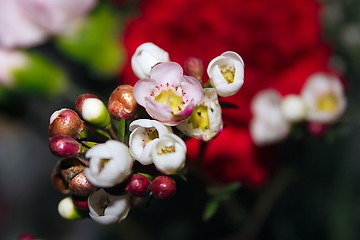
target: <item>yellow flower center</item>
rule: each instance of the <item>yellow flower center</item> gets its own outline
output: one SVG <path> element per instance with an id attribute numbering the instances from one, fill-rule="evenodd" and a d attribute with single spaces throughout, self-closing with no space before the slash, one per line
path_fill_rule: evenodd
<path id="1" fill-rule="evenodd" d="M 175 152 L 175 146 L 173 145 L 169 146 L 165 146 L 158 151 L 158 155 L 160 155 L 164 154 L 171 153 Z"/>
<path id="2" fill-rule="evenodd" d="M 199 105 L 195 107 L 189 119 L 189 120 L 191 123 L 193 128 L 200 128 L 204 133 L 205 131 L 205 130 L 209 129 L 210 122 L 208 114 L 208 110 L 207 106 L 201 105 Z"/>
<path id="3" fill-rule="evenodd" d="M 175 93 L 174 93 L 172 89 L 168 89 L 168 90 L 160 92 L 155 98 L 155 100 L 159 102 L 167 105 L 170 106 L 174 114 L 178 113 L 178 112 L 182 111 L 182 109 L 181 107 L 184 103 L 183 98 Z"/>
<path id="4" fill-rule="evenodd" d="M 155 129 L 146 129 L 144 134 L 145 136 L 145 138 L 141 140 L 145 143 L 146 143 L 146 144 L 159 137 L 158 131 Z"/>
<path id="5" fill-rule="evenodd" d="M 317 109 L 322 112 L 326 112 L 330 113 L 335 111 L 337 107 L 337 102 L 336 98 L 333 94 L 329 93 L 327 93 L 322 95 L 321 95 L 317 102 Z"/>
<path id="6" fill-rule="evenodd" d="M 226 80 L 228 84 L 230 84 L 234 82 L 235 73 L 235 69 L 233 67 L 229 66 L 223 66 L 221 69 L 221 74 L 222 74 L 224 79 Z"/>

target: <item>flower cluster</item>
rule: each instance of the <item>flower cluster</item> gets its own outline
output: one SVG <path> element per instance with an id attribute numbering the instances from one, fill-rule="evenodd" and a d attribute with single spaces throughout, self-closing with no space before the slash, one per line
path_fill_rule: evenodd
<path id="1" fill-rule="evenodd" d="M 120 85 L 112 93 L 106 106 L 98 96 L 88 93 L 77 96 L 74 110 L 64 108 L 54 112 L 50 117 L 49 132 L 49 146 L 52 153 L 61 158 L 54 168 L 51 179 L 58 190 L 72 195 L 59 202 L 59 212 L 63 217 L 71 219 L 80 217 L 87 214 L 95 221 L 101 224 L 109 224 L 122 221 L 127 215 L 136 198 L 152 196 L 159 199 L 165 199 L 174 195 L 176 190 L 175 175 L 182 175 L 182 170 L 185 166 L 187 149 L 183 138 L 191 137 L 205 141 L 213 140 L 223 129 L 223 124 L 218 96 L 226 97 L 234 94 L 243 86 L 244 76 L 244 62 L 237 53 L 228 51 L 213 59 L 206 70 L 210 81 L 202 86 L 203 68 L 201 59 L 191 57 L 185 63 L 185 69 L 188 75 L 184 75 L 182 67 L 178 63 L 170 62 L 168 53 L 151 42 L 140 45 L 132 58 L 132 66 L 135 74 L 139 79 L 134 86 Z M 144 172 L 147 165 L 153 168 Z"/>
<path id="2" fill-rule="evenodd" d="M 251 108 L 254 116 L 250 123 L 250 129 L 253 140 L 259 146 L 273 143 L 282 140 L 288 136 L 291 128 L 291 124 L 300 122 L 305 120 L 313 124 L 311 126 L 318 126 L 318 128 L 332 123 L 339 119 L 339 118 L 344 111 L 346 106 L 346 100 L 342 83 L 338 77 L 333 74 L 319 72 L 309 76 L 304 85 L 299 95 L 293 94 L 289 94 L 283 97 L 274 89 L 267 89 L 259 92 L 253 99 L 251 104 Z"/>

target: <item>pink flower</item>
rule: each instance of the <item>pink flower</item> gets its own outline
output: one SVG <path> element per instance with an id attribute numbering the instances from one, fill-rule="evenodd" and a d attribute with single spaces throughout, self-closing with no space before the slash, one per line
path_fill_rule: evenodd
<path id="1" fill-rule="evenodd" d="M 172 126 L 176 125 L 191 115 L 195 105 L 201 102 L 203 95 L 202 87 L 199 81 L 192 77 L 183 75 L 183 70 L 179 64 L 172 62 L 166 62 L 156 65 L 150 72 L 150 78 L 141 79 L 135 84 L 133 92 L 135 98 L 139 105 L 143 106 L 151 117 L 161 122 L 166 125 Z"/>
<path id="2" fill-rule="evenodd" d="M 0 46 L 8 48 L 21 47 L 31 47 L 44 42 L 49 35 L 58 35 L 63 34 L 70 29 L 74 22 L 84 16 L 96 4 L 97 0 L 82 0 L 78 1 L 68 0 L 2 0 L 0 3 Z"/>

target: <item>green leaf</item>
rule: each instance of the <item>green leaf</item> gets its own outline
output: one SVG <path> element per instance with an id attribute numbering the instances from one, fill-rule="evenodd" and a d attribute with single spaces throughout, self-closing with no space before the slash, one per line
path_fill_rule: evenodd
<path id="1" fill-rule="evenodd" d="M 223 108 L 238 109 L 239 107 L 235 104 L 227 102 L 219 102 L 220 106 Z"/>
<path id="2" fill-rule="evenodd" d="M 72 33 L 65 36 L 61 36 L 56 39 L 56 43 L 59 49 L 74 59 L 88 66 L 93 72 L 103 75 L 113 75 L 117 73 L 123 64 L 125 58 L 125 54 L 122 46 L 118 40 L 119 30 L 119 18 L 117 13 L 109 6 L 105 4 L 100 4 L 96 10 L 75 29 Z"/>
<path id="3" fill-rule="evenodd" d="M 121 142 L 124 142 L 125 138 L 126 126 L 126 121 L 123 117 L 119 122 L 118 127 L 118 136 Z"/>
<path id="4" fill-rule="evenodd" d="M 202 221 L 207 221 L 212 218 L 217 211 L 218 210 L 220 201 L 217 199 L 211 199 L 205 206 L 205 207 L 202 218 L 204 220 Z"/>
<path id="5" fill-rule="evenodd" d="M 57 95 L 64 92 L 68 84 L 67 77 L 64 71 L 60 68 L 40 55 L 33 53 L 26 53 L 28 60 L 27 64 L 22 68 L 13 70 L 13 74 L 15 85 L 15 89 L 20 92 L 30 93 L 33 94 L 37 94 L 48 97 Z"/>

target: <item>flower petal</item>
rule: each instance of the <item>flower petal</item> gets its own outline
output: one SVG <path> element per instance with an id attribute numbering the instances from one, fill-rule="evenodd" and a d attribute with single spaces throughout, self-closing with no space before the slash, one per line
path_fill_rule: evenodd
<path id="1" fill-rule="evenodd" d="M 153 68 L 150 73 L 150 78 L 155 79 L 159 84 L 163 84 L 170 83 L 168 84 L 178 85 L 179 81 L 183 75 L 183 71 L 181 67 L 178 63 L 172 62 L 166 62 L 159 64 L 154 67 Z"/>
<path id="2" fill-rule="evenodd" d="M 149 96 L 155 87 L 156 87 L 157 83 L 154 79 L 149 78 L 145 78 L 138 81 L 135 85 L 133 89 L 133 94 L 138 104 L 144 107 L 146 106 L 146 102 L 145 98 Z"/>

